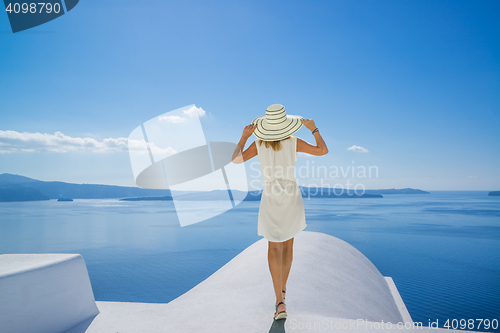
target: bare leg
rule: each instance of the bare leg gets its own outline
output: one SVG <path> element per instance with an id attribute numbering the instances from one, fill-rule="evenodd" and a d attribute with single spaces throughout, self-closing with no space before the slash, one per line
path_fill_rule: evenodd
<path id="1" fill-rule="evenodd" d="M 282 260 L 283 246 L 283 242 L 269 242 L 268 253 L 268 259 L 270 272 L 272 277 L 273 283 L 276 299 L 276 304 L 283 301 L 282 294 Z M 286 310 L 286 309 L 283 303 L 278 308 L 278 312 Z"/>
<path id="2" fill-rule="evenodd" d="M 293 244 L 294 238 L 290 238 L 292 239 L 286 241 L 283 243 L 282 262 L 282 283 L 281 290 L 286 291 L 286 285 L 293 259 Z"/>

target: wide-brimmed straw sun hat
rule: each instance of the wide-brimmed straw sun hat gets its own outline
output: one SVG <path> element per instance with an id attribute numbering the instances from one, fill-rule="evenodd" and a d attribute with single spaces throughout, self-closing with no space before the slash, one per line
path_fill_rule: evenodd
<path id="1" fill-rule="evenodd" d="M 276 141 L 284 139 L 295 133 L 301 128 L 303 124 L 301 120 L 304 117 L 296 115 L 287 115 L 284 106 L 280 104 L 273 104 L 266 109 L 266 115 L 258 117 L 252 120 L 252 124 L 256 124 L 257 128 L 253 132 L 254 136 L 263 141 Z"/>

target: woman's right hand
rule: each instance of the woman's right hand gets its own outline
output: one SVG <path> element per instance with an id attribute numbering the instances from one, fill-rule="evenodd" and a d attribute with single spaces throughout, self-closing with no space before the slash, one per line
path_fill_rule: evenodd
<path id="1" fill-rule="evenodd" d="M 251 136 L 253 132 L 257 127 L 257 125 L 251 124 L 252 125 L 247 125 L 244 129 L 242 135 L 243 138 L 247 139 Z"/>
<path id="2" fill-rule="evenodd" d="M 313 120 L 311 119 L 301 118 L 302 123 L 310 130 L 312 131 L 316 129 L 316 126 Z"/>

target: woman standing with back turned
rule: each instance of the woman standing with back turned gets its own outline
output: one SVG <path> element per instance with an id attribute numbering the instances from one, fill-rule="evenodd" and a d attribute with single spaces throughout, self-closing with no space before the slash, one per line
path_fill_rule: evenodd
<path id="1" fill-rule="evenodd" d="M 293 259 L 293 238 L 306 227 L 304 208 L 302 197 L 295 176 L 295 163 L 297 159 L 297 152 L 302 152 L 318 156 L 328 154 L 328 149 L 313 120 L 287 114 L 283 105 L 273 104 L 267 108 L 265 116 L 258 117 L 253 120 L 251 125 L 246 126 L 233 156 L 233 163 L 241 163 L 258 155 L 264 183 L 258 217 L 258 234 L 268 240 L 268 261 L 276 298 L 274 319 L 282 319 L 287 317 L 285 302 L 286 284 Z M 303 125 L 313 132 L 316 142 L 316 146 L 310 144 L 297 137 L 292 135 L 300 129 Z M 253 134 L 258 140 L 244 150 L 245 142 Z"/>

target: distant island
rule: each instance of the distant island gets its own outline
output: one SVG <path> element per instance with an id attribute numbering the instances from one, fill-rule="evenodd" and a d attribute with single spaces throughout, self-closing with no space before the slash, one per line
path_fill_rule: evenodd
<path id="1" fill-rule="evenodd" d="M 429 194 L 429 192 L 411 188 L 397 189 L 365 190 L 364 193 L 360 190 L 343 190 L 330 188 L 300 187 L 303 198 L 382 198 L 384 194 Z M 175 200 L 190 201 L 211 201 L 228 200 L 229 194 L 227 190 L 214 190 L 212 191 L 198 192 L 175 195 Z M 231 194 L 236 201 L 261 201 L 262 190 L 245 192 L 237 190 L 231 190 Z M 119 200 L 131 201 L 160 200 L 173 200 L 171 196 L 157 198 L 153 197 L 127 198 Z"/>
<path id="2" fill-rule="evenodd" d="M 58 199 L 62 197 L 76 199 L 106 199 L 132 197 L 144 197 L 148 196 L 161 197 L 171 195 L 168 189 L 163 190 L 159 189 L 144 189 L 137 187 L 130 187 L 109 185 L 87 184 L 78 184 L 53 181 L 46 182 L 19 175 L 5 173 L 0 175 L 0 201 L 30 201 L 39 200 Z"/>
<path id="3" fill-rule="evenodd" d="M 368 189 L 363 192 L 368 193 L 389 194 L 430 194 L 430 192 L 425 191 L 417 189 L 408 188 L 398 189 L 393 188 L 391 189 L 382 189 L 370 190 Z"/>
<path id="4" fill-rule="evenodd" d="M 54 199 L 62 199 L 58 201 L 72 201 L 72 199 L 118 199 L 122 201 L 168 201 L 172 200 L 171 192 L 167 189 L 145 189 L 134 187 L 92 184 L 78 184 L 53 181 L 46 182 L 19 175 L 5 173 L 0 175 L 0 202 L 49 200 Z M 341 191 L 341 189 L 308 187 L 300 187 L 303 198 L 381 198 L 385 195 L 392 194 L 430 194 L 428 192 L 417 189 L 406 188 L 400 189 L 376 189 L 361 191 L 348 190 Z M 228 190 L 213 190 L 215 191 L 181 193 L 176 196 L 176 200 L 196 201 L 225 200 L 229 198 Z M 235 201 L 260 201 L 262 191 L 252 191 L 248 192 L 232 190 L 231 195 Z"/>
<path id="5" fill-rule="evenodd" d="M 500 196 L 500 191 L 492 191 L 488 193 L 488 196 Z"/>
<path id="6" fill-rule="evenodd" d="M 56 201 L 68 202 L 72 202 L 74 200 L 70 198 L 60 198 Z"/>
<path id="7" fill-rule="evenodd" d="M 300 187 L 301 193 L 303 198 L 383 198 L 382 194 L 373 192 L 374 193 L 367 193 L 367 190 L 363 191 L 343 190 L 331 188 L 302 187 Z M 248 195 L 245 200 L 252 201 L 256 201 L 260 200 L 263 191 L 250 191 Z"/>
<path id="8" fill-rule="evenodd" d="M 122 198 L 118 200 L 122 201 L 171 201 L 173 197 L 169 196 L 164 196 L 162 197 L 144 197 L 126 198 Z"/>
<path id="9" fill-rule="evenodd" d="M 300 187 L 301 193 L 303 198 L 383 198 L 382 194 L 429 194 L 429 192 L 411 188 L 399 189 L 370 190 L 360 191 L 346 190 L 342 191 L 338 189 L 328 188 Z M 190 201 L 212 201 L 227 200 L 230 198 L 227 190 L 212 190 L 214 191 L 196 192 L 176 195 L 175 200 Z M 262 191 L 260 190 L 245 192 L 237 190 L 231 190 L 231 195 L 235 201 L 261 201 Z M 161 200 L 173 200 L 171 196 L 165 197 L 144 197 L 119 199 L 122 200 L 130 201 Z"/>
<path id="10" fill-rule="evenodd" d="M 11 202 L 28 201 L 32 201 L 49 200 L 48 196 L 44 195 L 38 190 L 33 188 L 27 187 L 22 186 L 17 184 L 13 184 L 9 185 L 0 185 L 0 202 Z"/>

